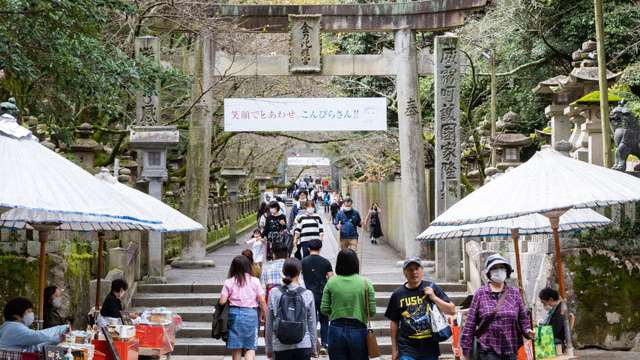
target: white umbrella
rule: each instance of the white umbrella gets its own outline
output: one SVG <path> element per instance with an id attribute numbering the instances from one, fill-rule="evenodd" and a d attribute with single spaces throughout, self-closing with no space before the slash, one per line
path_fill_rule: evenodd
<path id="1" fill-rule="evenodd" d="M 522 274 L 520 261 L 518 240 L 520 235 L 545 234 L 552 234 L 553 230 L 547 217 L 537 214 L 530 214 L 514 218 L 479 223 L 447 226 L 431 226 L 418 236 L 417 240 L 442 240 L 458 238 L 467 238 L 497 236 L 511 236 L 513 237 L 519 288 L 522 296 L 523 294 Z M 611 220 L 590 209 L 571 209 L 560 216 L 558 231 L 565 232 L 608 226 L 611 224 Z"/>
<path id="2" fill-rule="evenodd" d="M 129 198 L 136 203 L 146 208 L 153 209 L 155 216 L 161 220 L 163 224 L 162 228 L 152 230 L 152 231 L 171 232 L 185 232 L 190 231 L 203 230 L 204 228 L 201 224 L 193 220 L 179 211 L 151 196 L 121 183 L 119 183 L 115 177 L 111 175 L 107 169 L 103 169 L 100 174 L 95 175 L 101 180 L 113 187 L 121 194 Z"/>
<path id="3" fill-rule="evenodd" d="M 42 321 L 44 287 L 45 247 L 50 231 L 55 229 L 88 230 L 161 229 L 162 225 L 161 221 L 147 209 L 140 207 L 115 190 L 65 158 L 41 145 L 29 130 L 18 125 L 14 117 L 4 113 L 0 118 L 0 168 L 4 172 L 0 178 L 0 226 L 16 229 L 35 229 L 39 231 L 41 245 L 40 264 L 39 317 Z M 103 234 L 99 234 L 99 262 L 102 255 Z"/>
<path id="4" fill-rule="evenodd" d="M 573 159 L 565 156 L 547 146 L 537 153 L 527 162 L 493 180 L 461 200 L 435 219 L 430 225 L 450 225 L 476 223 L 517 217 L 523 215 L 539 213 L 548 218 L 554 234 L 557 267 L 560 292 L 563 302 L 562 312 L 565 319 L 565 328 L 568 353 L 572 355 L 573 351 L 567 318 L 566 299 L 558 230 L 559 226 L 559 217 L 571 208 L 581 208 L 598 207 L 636 201 L 640 200 L 640 179 L 624 173 Z"/>
<path id="5" fill-rule="evenodd" d="M 518 230 L 520 235 L 543 234 L 552 234 L 553 230 L 549 222 L 548 218 L 536 213 L 513 218 L 470 224 L 442 226 L 431 226 L 417 237 L 418 240 L 443 240 L 457 238 L 466 238 L 496 236 L 507 236 L 511 235 L 513 230 Z M 590 209 L 571 209 L 559 217 L 559 232 L 566 232 L 599 227 L 610 225 L 611 221 L 604 216 Z"/>

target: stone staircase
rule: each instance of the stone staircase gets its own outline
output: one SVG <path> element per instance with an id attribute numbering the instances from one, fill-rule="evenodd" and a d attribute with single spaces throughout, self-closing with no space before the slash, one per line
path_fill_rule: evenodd
<path id="1" fill-rule="evenodd" d="M 172 355 L 193 357 L 193 359 L 208 355 L 230 355 L 230 351 L 225 348 L 225 344 L 222 340 L 218 340 L 210 338 L 211 330 L 212 310 L 219 297 L 222 288 L 222 284 L 138 284 L 136 296 L 132 299 L 132 307 L 140 310 L 144 308 L 159 307 L 164 307 L 181 315 L 186 327 L 177 333 L 175 349 Z M 383 316 L 391 294 L 399 285 L 395 284 L 374 284 L 377 309 L 376 314 L 372 319 L 372 326 L 376 334 L 382 355 L 391 355 L 391 343 L 389 331 L 389 321 Z M 456 305 L 460 304 L 466 297 L 466 285 L 461 283 L 438 283 Z M 451 341 L 439 343 L 443 357 L 452 356 Z M 264 354 L 264 338 L 260 337 L 259 341 L 258 356 Z"/>

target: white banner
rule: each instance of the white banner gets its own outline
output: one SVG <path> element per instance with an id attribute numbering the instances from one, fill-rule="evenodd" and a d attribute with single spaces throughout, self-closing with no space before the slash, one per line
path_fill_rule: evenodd
<path id="1" fill-rule="evenodd" d="M 330 159 L 322 157 L 287 157 L 287 165 L 292 166 L 330 166 Z"/>
<path id="2" fill-rule="evenodd" d="M 224 109 L 225 131 L 281 131 L 285 132 L 302 131 L 383 131 L 387 129 L 386 98 L 268 98 L 246 99 L 231 98 L 224 100 Z"/>

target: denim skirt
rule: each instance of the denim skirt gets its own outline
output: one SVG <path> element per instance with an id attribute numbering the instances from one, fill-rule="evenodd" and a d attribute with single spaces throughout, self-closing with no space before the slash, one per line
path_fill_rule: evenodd
<path id="1" fill-rule="evenodd" d="M 229 316 L 231 323 L 227 344 L 227 349 L 239 349 L 256 350 L 258 345 L 258 333 L 259 325 L 257 309 L 236 307 L 230 307 L 229 312 Z"/>

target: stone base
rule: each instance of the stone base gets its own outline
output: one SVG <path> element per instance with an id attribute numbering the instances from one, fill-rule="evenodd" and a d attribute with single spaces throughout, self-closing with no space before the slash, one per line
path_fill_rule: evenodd
<path id="1" fill-rule="evenodd" d="M 166 277 L 162 276 L 145 276 L 142 280 L 143 283 L 148 284 L 165 284 L 168 282 L 167 281 Z"/>
<path id="2" fill-rule="evenodd" d="M 185 260 L 179 259 L 171 262 L 171 268 L 189 269 L 200 268 L 211 267 L 215 267 L 215 262 L 212 260 Z"/>

